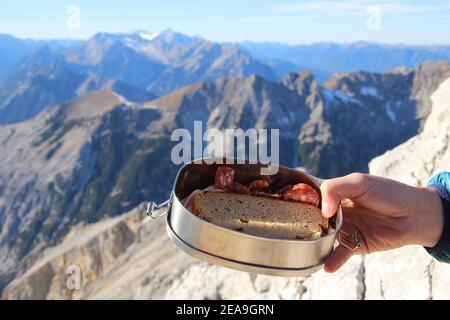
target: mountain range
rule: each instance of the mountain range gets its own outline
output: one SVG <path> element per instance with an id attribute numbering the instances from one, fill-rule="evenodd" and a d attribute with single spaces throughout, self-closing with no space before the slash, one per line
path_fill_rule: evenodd
<path id="1" fill-rule="evenodd" d="M 319 82 L 325 82 L 333 73 L 355 71 L 384 72 L 399 66 L 413 68 L 426 61 L 450 61 L 450 46 L 398 46 L 369 43 L 340 44 L 326 43 L 307 45 L 287 45 L 272 43 L 216 43 L 197 36 L 191 37 L 168 29 L 161 32 L 149 33 L 142 31 L 126 34 L 116 34 L 100 33 L 85 41 L 77 40 L 40 40 L 18 39 L 8 35 L 0 35 L 0 123 L 14 123 L 32 118 L 46 106 L 77 97 L 88 91 L 99 89 L 105 85 L 132 101 L 141 102 L 151 96 L 162 96 L 182 87 L 199 82 L 213 82 L 221 77 L 244 78 L 254 74 L 273 81 L 279 81 L 289 73 L 301 71 L 311 71 Z M 48 94 L 39 94 L 42 90 L 35 88 L 41 86 L 45 87 L 58 86 L 51 80 L 60 78 L 73 83 L 69 88 L 60 88 Z M 26 105 L 29 111 L 21 109 Z M 60 64 L 55 71 L 55 63 Z M 77 84 L 82 87 L 77 91 Z M 22 97 L 24 90 L 28 92 Z M 21 86 L 17 83 L 27 83 Z"/>
<path id="2" fill-rule="evenodd" d="M 178 127 L 193 130 L 193 121 L 202 121 L 210 128 L 280 128 L 281 163 L 290 166 L 304 165 L 311 173 L 324 177 L 330 177 L 354 171 L 366 171 L 369 160 L 420 132 L 420 113 L 425 120 L 429 96 L 442 80 L 450 76 L 450 67 L 445 63 L 426 63 L 418 68 L 410 70 L 401 69 L 382 74 L 366 73 L 352 73 L 336 75 L 333 79 L 321 86 L 309 72 L 288 75 L 282 82 L 273 82 L 254 75 L 244 79 L 222 78 L 212 83 L 197 83 L 143 104 L 132 103 L 116 93 L 106 89 L 88 94 L 78 99 L 48 107 L 34 118 L 21 123 L 0 126 L 0 150 L 4 157 L 0 165 L 0 213 L 2 228 L 0 235 L 0 249 L 5 282 L 12 277 L 18 260 L 25 261 L 30 252 L 48 244 L 55 244 L 73 225 L 83 221 L 94 222 L 104 217 L 119 215 L 146 200 L 164 201 L 168 197 L 177 169 L 170 160 L 171 150 L 174 144 L 170 139 L 171 132 Z"/>
<path id="3" fill-rule="evenodd" d="M 420 133 L 431 111 L 431 95 L 450 74 L 450 67 L 446 61 L 418 63 L 422 57 L 409 61 L 415 65 L 410 68 L 401 66 L 382 72 L 355 71 L 335 73 L 322 82 L 315 74 L 326 74 L 331 71 L 316 65 L 308 65 L 308 71 L 297 70 L 296 64 L 274 56 L 259 58 L 257 52 L 247 44 L 223 44 L 166 30 L 160 33 L 98 34 L 87 41 L 53 42 L 22 40 L 4 36 L 0 37 L 0 48 L 7 59 L 0 60 L 0 72 L 7 70 L 0 85 L 0 151 L 3 156 L 0 167 L 0 289 L 14 278 L 20 270 L 26 269 L 47 246 L 58 244 L 75 224 L 96 222 L 106 217 L 119 216 L 147 200 L 162 201 L 167 199 L 178 167 L 172 164 L 170 156 L 174 143 L 169 139 L 174 129 L 185 128 L 192 131 L 194 121 L 203 121 L 204 129 L 251 128 L 280 129 L 280 163 L 292 167 L 303 166 L 313 174 L 326 178 L 357 171 L 368 172 L 369 161 Z"/>
<path id="4" fill-rule="evenodd" d="M 290 45 L 279 43 L 265 43 L 245 42 L 238 45 L 252 54 L 255 58 L 263 60 L 274 59 L 319 72 L 324 72 L 329 75 L 339 72 L 365 71 L 374 72 L 384 72 L 399 66 L 404 66 L 408 68 L 412 68 L 426 61 L 450 61 L 450 46 L 438 45 L 433 46 L 389 45 L 365 42 L 359 42 L 346 44 L 330 43 L 318 43 L 306 45 Z"/>
<path id="5" fill-rule="evenodd" d="M 18 63 L 36 50 L 43 46 L 47 46 L 55 50 L 59 50 L 60 48 L 78 45 L 83 41 L 79 40 L 69 40 L 65 39 L 59 40 L 44 40 L 24 39 L 20 39 L 8 34 L 0 34 L 0 84 L 10 73 L 14 72 L 14 69 Z"/>
<path id="6" fill-rule="evenodd" d="M 145 206 L 141 205 L 133 210 L 118 217 L 104 219 L 94 224 L 81 223 L 71 229 L 59 245 L 46 249 L 31 259 L 29 265 L 20 271 L 20 275 L 4 289 L 3 299 L 232 299 L 396 299 L 428 299 L 437 300 L 450 298 L 448 273 L 450 265 L 437 262 L 419 246 L 409 246 L 386 252 L 381 252 L 363 256 L 355 256 L 335 274 L 327 274 L 322 271 L 307 277 L 291 278 L 281 278 L 250 274 L 231 270 L 201 262 L 190 257 L 170 244 L 165 230 L 164 219 L 157 221 L 143 217 Z M 448 168 L 450 153 L 448 146 L 450 135 L 450 78 L 443 82 L 432 96 L 432 110 L 421 133 L 404 143 L 370 162 L 370 172 L 416 186 L 421 186 L 433 175 Z M 81 290 L 69 290 L 64 275 L 69 266 L 77 266 L 81 269 L 82 285 Z"/>
<path id="7" fill-rule="evenodd" d="M 147 91 L 117 79 L 105 77 L 91 72 L 81 73 L 70 68 L 60 56 L 53 54 L 48 46 L 44 46 L 35 51 L 16 67 L 15 72 L 5 79 L 0 88 L 0 124 L 21 122 L 34 117 L 46 107 L 55 104 L 82 96 L 89 92 L 106 88 L 110 89 L 134 102 L 144 102 L 156 97 Z"/>

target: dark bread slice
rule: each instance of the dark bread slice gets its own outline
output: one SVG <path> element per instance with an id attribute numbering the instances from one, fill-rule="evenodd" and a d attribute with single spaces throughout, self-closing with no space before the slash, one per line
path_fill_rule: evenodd
<path id="1" fill-rule="evenodd" d="M 195 197 L 192 210 L 194 214 L 203 219 L 214 224 L 230 229 L 243 232 L 252 235 L 277 239 L 286 239 L 293 240 L 297 239 L 308 240 L 316 239 L 322 236 L 324 231 L 328 229 L 328 219 L 322 217 L 320 209 L 311 205 L 268 198 L 249 195 L 213 192 L 202 192 Z"/>

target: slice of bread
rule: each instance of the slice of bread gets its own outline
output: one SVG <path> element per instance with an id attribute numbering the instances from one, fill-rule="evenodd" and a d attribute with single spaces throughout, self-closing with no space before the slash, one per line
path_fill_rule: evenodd
<path id="1" fill-rule="evenodd" d="M 311 205 L 268 198 L 249 195 L 227 193 L 207 192 L 201 192 L 195 198 L 192 209 L 194 214 L 200 218 L 217 225 L 230 229 L 246 233 L 252 235 L 275 239 L 304 240 L 310 240 L 320 238 L 328 227 L 328 219 L 322 217 L 320 209 Z"/>

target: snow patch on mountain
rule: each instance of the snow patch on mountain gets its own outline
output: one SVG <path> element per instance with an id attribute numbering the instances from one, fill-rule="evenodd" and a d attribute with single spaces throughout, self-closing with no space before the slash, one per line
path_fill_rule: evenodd
<path id="1" fill-rule="evenodd" d="M 367 96 L 376 97 L 374 98 L 382 99 L 382 97 L 378 91 L 377 88 L 370 86 L 363 86 L 362 88 L 361 86 L 360 92 L 362 95 Z"/>
<path id="2" fill-rule="evenodd" d="M 334 105 L 337 101 L 338 103 L 340 102 L 346 104 L 350 104 L 357 105 L 361 107 L 364 107 L 362 103 L 357 98 L 347 95 L 343 92 L 340 90 L 332 91 L 324 89 L 322 91 L 325 101 L 332 105 Z"/>
<path id="3" fill-rule="evenodd" d="M 386 112 L 387 116 L 391 119 L 392 122 L 397 122 L 396 114 L 393 111 L 391 107 L 391 103 L 388 103 L 386 106 Z"/>
<path id="4" fill-rule="evenodd" d="M 163 33 L 165 31 L 156 31 L 154 32 L 149 32 L 151 33 L 145 32 L 139 32 L 138 35 L 144 40 L 148 41 L 152 41 Z"/>

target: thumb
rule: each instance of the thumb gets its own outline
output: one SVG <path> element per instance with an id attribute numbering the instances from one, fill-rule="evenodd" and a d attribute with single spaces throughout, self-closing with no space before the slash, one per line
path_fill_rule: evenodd
<path id="1" fill-rule="evenodd" d="M 323 182 L 320 188 L 322 197 L 322 210 L 324 217 L 329 218 L 335 214 L 341 201 L 346 198 L 354 199 L 363 195 L 369 189 L 367 181 L 368 175 L 357 173 L 352 173 L 352 174 L 342 177 L 327 180 Z"/>
<path id="2" fill-rule="evenodd" d="M 353 252 L 347 249 L 343 246 L 342 245 L 338 245 L 335 250 L 325 263 L 324 270 L 325 268 L 325 272 L 329 273 L 333 273 L 337 271 L 339 269 L 353 256 Z"/>

